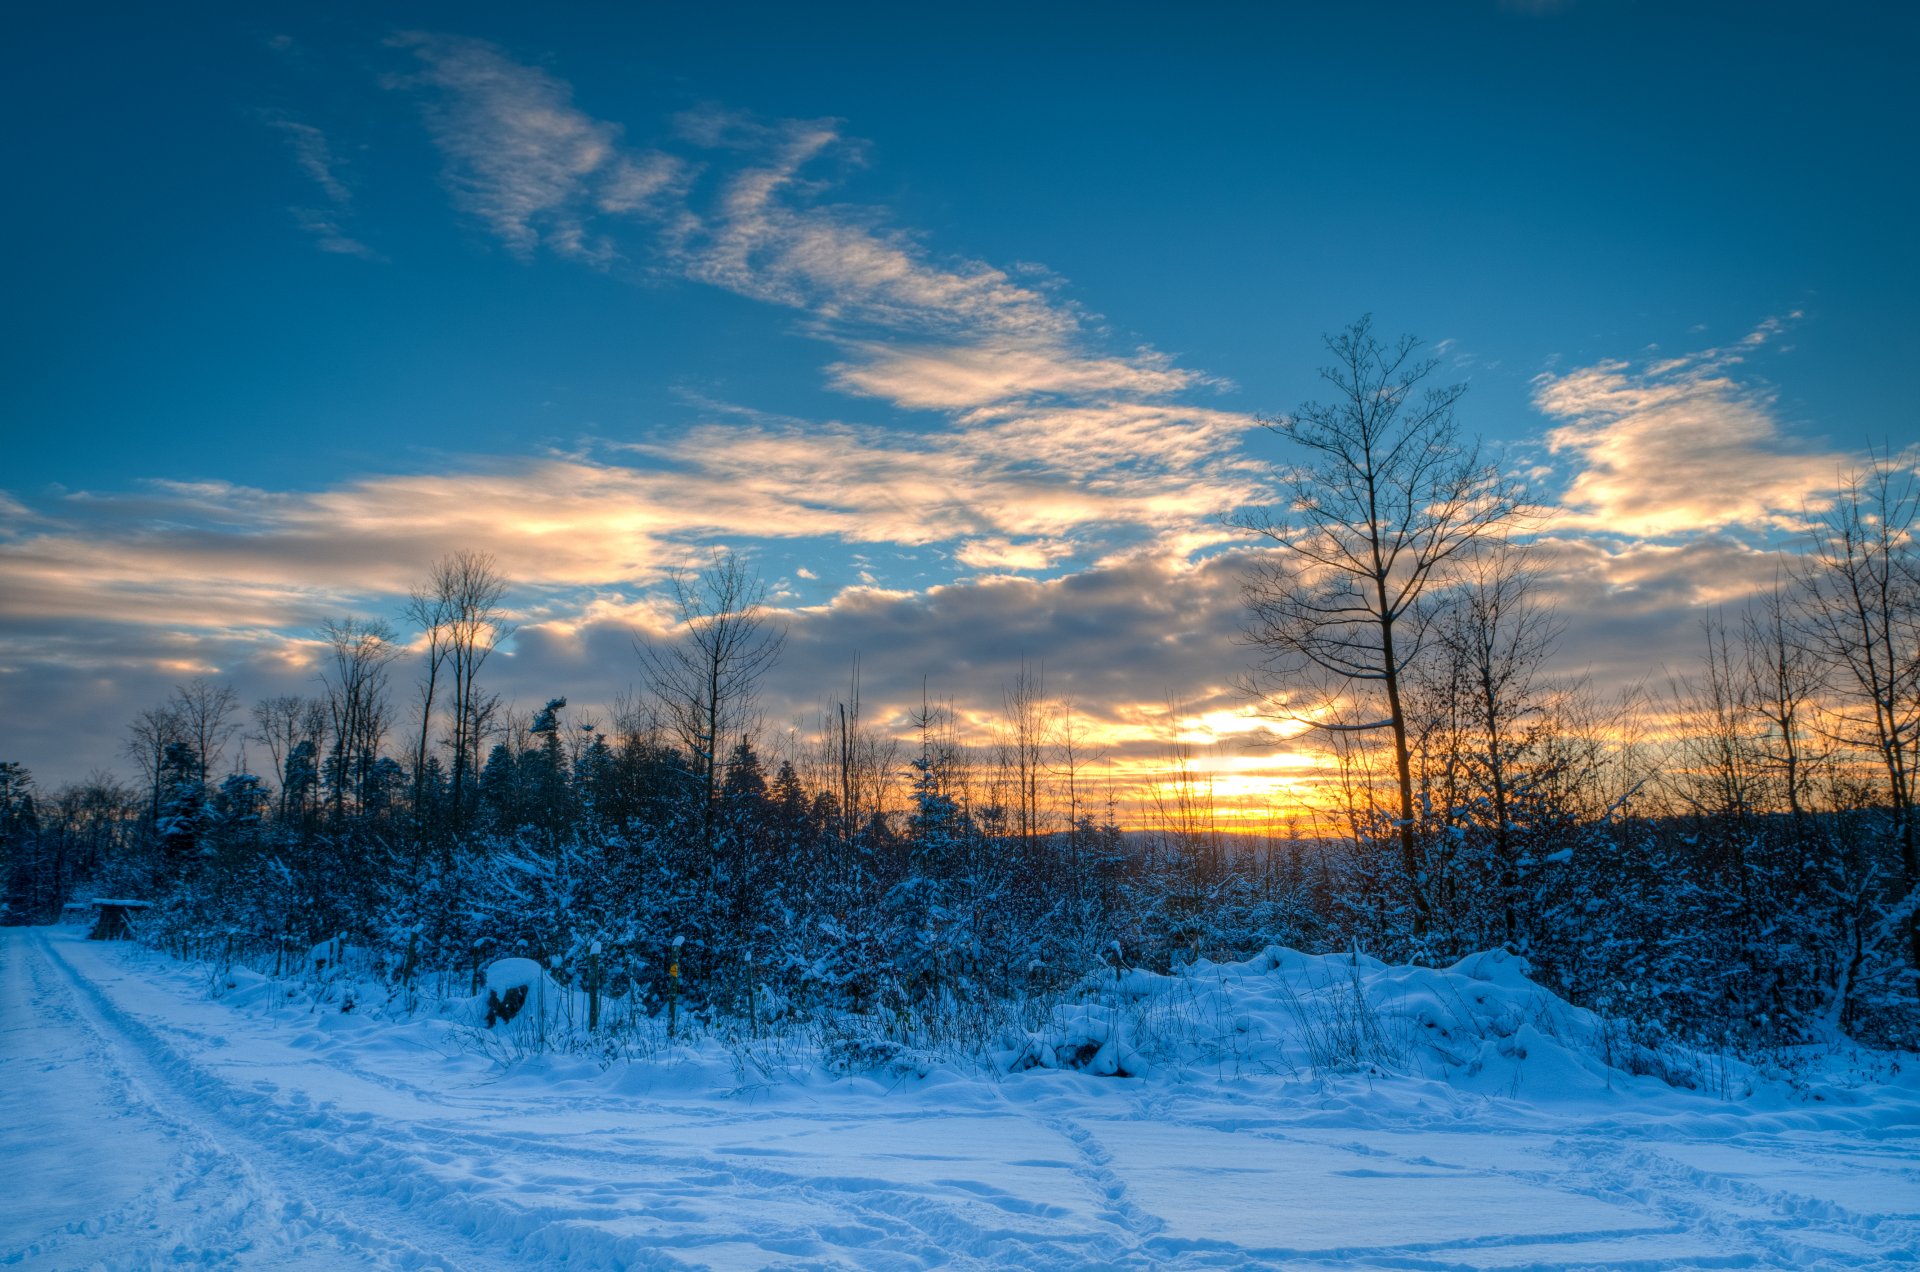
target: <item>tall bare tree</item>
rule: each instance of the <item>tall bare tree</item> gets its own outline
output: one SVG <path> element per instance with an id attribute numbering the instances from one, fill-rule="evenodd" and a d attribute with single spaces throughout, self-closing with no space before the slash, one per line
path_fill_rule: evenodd
<path id="1" fill-rule="evenodd" d="M 1003 689 L 1004 733 L 1001 742 L 1013 782 L 1012 831 L 1023 844 L 1031 846 L 1038 841 L 1043 828 L 1042 781 L 1052 722 L 1050 704 L 1046 696 L 1044 664 L 1031 667 L 1023 657 L 1014 682 Z"/>
<path id="2" fill-rule="evenodd" d="M 1427 603 L 1450 563 L 1511 523 L 1519 507 L 1520 488 L 1482 460 L 1477 444 L 1462 439 L 1454 412 L 1465 386 L 1429 383 L 1438 365 L 1411 336 L 1385 345 L 1366 317 L 1325 340 L 1333 360 L 1320 372 L 1334 394 L 1262 423 L 1305 453 L 1282 485 L 1280 507 L 1243 512 L 1234 522 L 1278 549 L 1257 560 L 1244 587 L 1251 614 L 1246 636 L 1263 654 L 1248 686 L 1282 715 L 1320 730 L 1386 731 L 1391 737 L 1399 794 L 1397 830 L 1417 938 L 1427 930 L 1430 906 L 1417 848 L 1413 777 L 1402 681 L 1421 650 L 1431 609 Z M 1362 720 L 1337 724 L 1324 711 L 1292 701 L 1304 673 L 1323 680 L 1322 699 L 1363 695 L 1377 704 Z"/>
<path id="3" fill-rule="evenodd" d="M 387 666 L 398 654 L 392 629 L 383 621 L 351 617 L 326 622 L 320 631 L 331 655 L 322 676 L 327 688 L 334 748 L 329 764 L 335 817 L 343 814 L 349 789 L 362 791 L 388 723 L 385 692 Z"/>
<path id="4" fill-rule="evenodd" d="M 711 853 L 724 749 L 750 729 L 756 686 L 777 660 L 784 645 L 784 632 L 773 624 L 765 608 L 766 586 L 748 563 L 730 550 L 714 549 L 704 570 L 676 570 L 668 579 L 677 621 L 677 639 L 640 645 L 639 649 L 666 727 L 690 757 L 701 788 L 704 844 Z"/>
<path id="5" fill-rule="evenodd" d="M 1466 728 L 1466 778 L 1486 800 L 1496 870 L 1504 938 L 1511 949 L 1519 938 L 1520 846 L 1515 842 L 1514 807 L 1517 782 L 1530 734 L 1542 711 L 1542 670 L 1564 627 L 1552 610 L 1535 599 L 1536 577 L 1526 564 L 1522 548 L 1498 543 L 1469 562 L 1457 594 L 1436 627 L 1437 641 L 1461 693 L 1459 698 Z"/>
<path id="6" fill-rule="evenodd" d="M 452 696 L 451 767 L 451 804 L 456 825 L 464 819 L 468 789 L 479 766 L 479 749 L 495 704 L 479 691 L 479 673 L 489 655 L 510 632 L 502 608 L 507 586 L 491 554 L 461 550 L 435 562 L 426 591 L 431 597 L 431 614 L 439 616 L 446 645 L 445 657 Z"/>
<path id="7" fill-rule="evenodd" d="M 449 572 L 436 565 L 428 585 L 411 589 L 405 611 L 405 617 L 419 628 L 426 643 L 424 672 L 419 683 L 419 729 L 413 755 L 413 806 L 417 837 L 423 837 L 426 823 L 425 784 L 435 707 L 441 674 L 451 652 L 451 631 L 455 608 L 451 589 L 440 585 Z"/>
<path id="8" fill-rule="evenodd" d="M 1764 722 L 1765 728 L 1757 744 L 1763 763 L 1774 773 L 1790 814 L 1796 823 L 1802 821 L 1808 806 L 1809 774 L 1819 757 L 1813 739 L 1819 692 L 1819 672 L 1808 644 L 1798 629 L 1791 594 L 1778 583 L 1754 599 L 1742 619 L 1742 661 L 1750 707 Z"/>
<path id="9" fill-rule="evenodd" d="M 254 736 L 266 746 L 273 766 L 274 776 L 280 787 L 279 814 L 284 820 L 293 813 L 299 798 L 298 782 L 288 782 L 288 764 L 302 743 L 307 743 L 305 754 L 316 757 L 324 748 L 328 724 L 328 713 L 325 701 L 296 695 L 282 695 L 256 701 L 253 713 L 257 731 Z"/>
<path id="10" fill-rule="evenodd" d="M 238 726 L 231 718 L 239 705 L 239 699 L 230 685 L 202 678 L 174 688 L 170 709 L 184 740 L 191 747 L 198 769 L 198 779 L 203 784 L 210 782 L 213 771 Z"/>
<path id="11" fill-rule="evenodd" d="M 1829 669 L 1827 688 L 1837 701 L 1832 715 L 1839 740 L 1875 756 L 1882 770 L 1901 867 L 1901 896 L 1911 964 L 1920 968 L 1920 916 L 1913 911 L 1920 882 L 1920 836 L 1915 824 L 1916 761 L 1920 759 L 1920 568 L 1912 538 L 1920 515 L 1920 491 L 1911 470 L 1878 456 L 1866 468 L 1845 474 L 1832 506 L 1816 522 L 1814 547 L 1800 575 L 1805 625 L 1821 662 Z"/>
<path id="12" fill-rule="evenodd" d="M 1699 661 L 1682 674 L 1669 676 L 1662 707 L 1672 734 L 1669 744 L 1673 762 L 1665 769 L 1663 786 L 1689 811 L 1713 819 L 1731 831 L 1737 845 L 1740 829 L 1762 806 L 1763 759 L 1759 747 L 1761 722 L 1753 708 L 1742 656 L 1738 655 L 1722 615 L 1710 613 L 1700 621 L 1704 646 Z"/>
<path id="13" fill-rule="evenodd" d="M 170 704 L 142 709 L 128 726 L 128 736 L 123 746 L 124 752 L 139 768 L 149 792 L 149 821 L 158 823 L 162 797 L 164 761 L 169 746 L 184 740 L 182 727 Z"/>

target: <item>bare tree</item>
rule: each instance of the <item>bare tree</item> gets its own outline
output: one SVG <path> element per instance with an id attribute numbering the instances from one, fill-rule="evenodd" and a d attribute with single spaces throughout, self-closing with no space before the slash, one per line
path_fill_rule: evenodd
<path id="1" fill-rule="evenodd" d="M 1792 599 L 1786 588 L 1777 585 L 1757 598 L 1743 617 L 1742 644 L 1746 695 L 1756 713 L 1766 724 L 1758 745 L 1762 762 L 1775 773 L 1789 812 L 1797 824 L 1806 814 L 1810 767 L 1819 759 L 1812 743 L 1812 730 L 1818 704 L 1819 676 L 1811 651 L 1797 627 Z"/>
<path id="2" fill-rule="evenodd" d="M 1665 768 L 1663 784 L 1686 809 L 1711 819 L 1732 831 L 1737 844 L 1741 827 L 1761 808 L 1762 758 L 1759 749 L 1760 723 L 1747 692 L 1749 683 L 1722 616 L 1711 613 L 1700 622 L 1704 645 L 1700 661 L 1683 675 L 1669 675 L 1663 705 L 1671 735 L 1669 746 L 1672 762 Z"/>
<path id="3" fill-rule="evenodd" d="M 1014 683 L 1003 689 L 1005 731 L 1002 741 L 1014 787 L 1012 831 L 1024 845 L 1033 846 L 1043 831 L 1043 816 L 1041 783 L 1051 731 L 1051 709 L 1045 693 L 1044 665 L 1030 667 L 1023 657 Z"/>
<path id="4" fill-rule="evenodd" d="M 1185 705 L 1169 697 L 1164 712 L 1167 730 L 1164 768 L 1151 785 L 1151 805 L 1164 860 L 1174 867 L 1183 891 L 1177 894 L 1190 922 L 1200 911 L 1206 891 L 1218 881 L 1223 862 L 1212 773 L 1197 761 L 1191 736 L 1180 723 L 1192 713 Z"/>
<path id="5" fill-rule="evenodd" d="M 294 695 L 282 695 L 257 701 L 252 711 L 257 731 L 254 736 L 267 747 L 280 792 L 279 812 L 283 820 L 294 811 L 298 793 L 291 788 L 287 778 L 289 762 L 303 742 L 308 744 L 305 754 L 316 756 L 324 749 L 328 724 L 327 707 L 325 701 Z"/>
<path id="6" fill-rule="evenodd" d="M 1878 456 L 1865 469 L 1846 474 L 1832 507 L 1817 520 L 1813 551 L 1800 574 L 1803 617 L 1815 651 L 1829 672 L 1827 688 L 1837 702 L 1832 715 L 1837 740 L 1873 755 L 1881 767 L 1900 860 L 1902 890 L 1895 907 L 1904 906 L 1911 964 L 1920 968 L 1920 917 L 1913 912 L 1916 889 L 1920 889 L 1920 844 L 1915 827 L 1915 761 L 1920 758 L 1920 582 L 1913 541 L 1920 500 L 1913 473 Z"/>
<path id="7" fill-rule="evenodd" d="M 819 767 L 833 793 L 838 815 L 837 838 L 842 850 L 840 865 L 843 881 L 852 856 L 845 851 L 857 841 L 862 831 L 887 807 L 889 788 L 898 754 L 899 740 L 865 720 L 860 654 L 851 659 L 847 696 L 824 708 L 819 732 L 824 760 Z"/>
<path id="8" fill-rule="evenodd" d="M 450 641 L 454 607 L 450 590 L 439 585 L 447 572 L 436 566 L 427 586 L 411 588 L 404 612 L 408 620 L 419 626 L 426 643 L 424 673 L 419 683 L 419 730 L 413 756 L 413 806 L 417 837 L 423 837 L 425 825 L 425 781 L 436 699 L 441 673 L 451 652 Z"/>
<path id="9" fill-rule="evenodd" d="M 1519 770 L 1531 729 L 1542 711 L 1540 674 L 1564 627 L 1552 610 L 1534 600 L 1536 580 L 1517 547 L 1499 543 L 1469 563 L 1457 595 L 1436 628 L 1437 641 L 1462 692 L 1460 698 L 1467 736 L 1466 777 L 1487 800 L 1505 940 L 1511 948 L 1517 940 L 1521 850 L 1514 840 L 1514 801 Z"/>
<path id="10" fill-rule="evenodd" d="M 1088 827 L 1091 823 L 1084 794 L 1085 782 L 1083 775 L 1088 767 L 1102 758 L 1098 752 L 1089 754 L 1087 729 L 1075 712 L 1075 704 L 1070 698 L 1059 701 L 1058 725 L 1055 735 L 1053 772 L 1064 782 L 1068 828 L 1067 845 L 1071 887 L 1077 899 L 1083 892 L 1086 873 L 1085 853 Z"/>
<path id="11" fill-rule="evenodd" d="M 431 597 L 428 614 L 439 618 L 445 643 L 445 656 L 452 695 L 452 763 L 450 800 L 456 825 L 464 819 L 467 789 L 479 767 L 479 746 L 496 704 L 481 694 L 478 684 L 479 672 L 491 653 L 510 631 L 501 608 L 507 585 L 490 554 L 462 550 L 434 563 L 426 592 Z"/>
<path id="12" fill-rule="evenodd" d="M 227 745 L 238 728 L 232 717 L 239 705 L 238 697 L 229 685 L 199 677 L 186 684 L 176 686 L 169 707 L 184 740 L 191 747 L 198 770 L 198 781 L 207 784 Z"/>
<path id="13" fill-rule="evenodd" d="M 383 621 L 351 617 L 325 622 L 320 633 L 329 648 L 330 661 L 322 676 L 327 687 L 334 748 L 329 766 L 335 817 L 343 815 L 348 788 L 362 792 L 387 724 L 385 691 L 387 666 L 397 654 L 392 629 Z"/>
<path id="14" fill-rule="evenodd" d="M 784 632 L 773 626 L 765 609 L 766 585 L 743 559 L 729 550 L 714 549 L 705 568 L 697 573 L 680 569 L 668 577 L 680 635 L 676 640 L 638 646 L 666 726 L 690 757 L 701 788 L 703 808 L 703 841 L 711 853 L 723 749 L 751 728 L 754 696 L 760 680 L 776 661 L 784 644 Z"/>
<path id="15" fill-rule="evenodd" d="M 124 752 L 139 767 L 149 791 L 149 821 L 158 822 L 162 795 L 164 762 L 168 746 L 185 740 L 181 725 L 170 704 L 144 709 L 136 715 L 129 727 L 127 740 L 123 745 Z"/>
<path id="16" fill-rule="evenodd" d="M 1399 793 L 1398 834 L 1417 938 L 1425 932 L 1430 908 L 1416 846 L 1413 779 L 1402 680 L 1419 655 L 1431 609 L 1426 603 L 1451 562 L 1506 526 L 1517 514 L 1520 492 L 1461 438 L 1453 410 L 1465 387 L 1428 384 L 1437 365 L 1410 336 L 1385 346 L 1366 317 L 1325 341 L 1333 360 L 1320 374 L 1335 391 L 1329 403 L 1312 402 L 1264 424 L 1305 451 L 1305 459 L 1283 483 L 1283 507 L 1239 513 L 1234 523 L 1277 547 L 1251 569 L 1245 589 L 1251 615 L 1246 637 L 1263 655 L 1248 687 L 1285 717 L 1322 730 L 1388 731 L 1391 735 Z M 1378 704 L 1364 719 L 1336 725 L 1323 711 L 1293 705 L 1290 692 L 1306 672 L 1326 679 L 1324 699 L 1359 693 Z"/>

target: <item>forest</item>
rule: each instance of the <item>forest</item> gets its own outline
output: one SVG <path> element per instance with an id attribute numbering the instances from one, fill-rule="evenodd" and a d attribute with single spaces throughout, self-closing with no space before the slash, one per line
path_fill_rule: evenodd
<path id="1" fill-rule="evenodd" d="M 635 647 L 643 694 L 592 712 L 556 697 L 529 712 L 489 691 L 489 661 L 511 637 L 510 580 L 485 553 L 457 552 L 430 563 L 397 616 L 340 616 L 316 634 L 326 654 L 313 694 L 244 702 L 217 677 L 182 684 L 127 725 L 129 773 L 42 791 L 22 763 L 0 763 L 0 876 L 9 923 L 52 923 L 67 902 L 101 896 L 149 899 L 140 939 L 184 957 L 270 966 L 335 937 L 362 949 L 400 1001 L 472 991 L 493 959 L 528 956 L 594 999 L 596 1032 L 672 1015 L 679 1028 L 751 1033 L 824 1018 L 914 1045 L 969 1045 L 993 1018 L 1105 967 L 1174 968 L 1280 945 L 1438 966 L 1488 948 L 1523 955 L 1537 980 L 1650 1044 L 1672 1039 L 1747 1055 L 1842 1036 L 1877 1046 L 1920 1047 L 1920 859 L 1914 813 L 1920 749 L 1920 497 L 1909 457 L 1875 456 L 1780 549 L 1776 585 L 1737 608 L 1701 611 L 1696 659 L 1637 685 L 1594 685 L 1558 662 L 1564 624 L 1543 599 L 1531 540 L 1547 514 L 1459 428 L 1453 388 L 1413 341 L 1382 341 L 1364 321 L 1329 338 L 1325 399 L 1265 422 L 1296 458 L 1265 505 L 1228 518 L 1259 550 L 1246 577 L 1243 686 L 1277 731 L 1324 757 L 1300 814 L 1260 830 L 1216 816 L 1205 776 L 1175 751 L 1149 790 L 1124 798 L 1098 779 L 1086 735 L 1034 670 L 1001 687 L 999 718 L 984 724 L 937 700 L 879 720 L 863 710 L 857 675 L 807 732 L 767 730 L 755 696 L 781 656 L 781 621 L 748 557 L 717 547 L 667 580 L 677 638 Z"/>

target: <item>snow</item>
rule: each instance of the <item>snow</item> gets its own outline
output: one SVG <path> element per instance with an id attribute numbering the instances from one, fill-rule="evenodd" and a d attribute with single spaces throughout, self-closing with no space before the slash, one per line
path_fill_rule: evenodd
<path id="1" fill-rule="evenodd" d="M 547 978 L 544 970 L 536 960 L 515 957 L 497 960 L 488 966 L 485 980 L 486 988 L 492 993 L 503 994 L 514 988 L 534 989 L 546 982 Z"/>
<path id="2" fill-rule="evenodd" d="M 559 1051 L 503 1058 L 451 1009 L 385 1019 L 241 969 L 218 977 L 121 943 L 87 943 L 75 929 L 0 929 L 0 1232 L 0 1267 L 493 1268 L 1023 1267 L 1878 1267 L 1911 1262 L 1920 1244 L 1920 1086 L 1911 1071 L 1850 1069 L 1844 1056 L 1796 1086 L 1740 1066 L 1696 1063 L 1692 1091 L 1608 1067 L 1609 1024 L 1543 993 L 1515 959 L 1486 955 L 1445 970 L 1273 950 L 1243 964 L 1199 964 L 1174 977 L 1107 969 L 980 1065 L 925 1055 L 914 1069 L 834 1075 L 800 1042 L 727 1046 L 709 1037 L 607 1065 Z M 542 968 L 491 966 L 486 983 L 551 985 Z"/>

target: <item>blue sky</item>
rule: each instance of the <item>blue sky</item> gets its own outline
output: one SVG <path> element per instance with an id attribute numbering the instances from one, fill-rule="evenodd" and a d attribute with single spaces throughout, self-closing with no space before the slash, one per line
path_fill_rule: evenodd
<path id="1" fill-rule="evenodd" d="M 1251 421 L 1312 394 L 1319 335 L 1362 313 L 1428 339 L 1470 391 L 1464 419 L 1563 509 L 1548 545 L 1577 663 L 1609 675 L 1683 643 L 1699 607 L 1772 570 L 1765 553 L 1865 446 L 1917 440 L 1905 372 L 1916 333 L 1914 14 L 1905 8 L 1467 2 L 1420 5 L 816 7 L 244 6 L 73 6 L 26 16 L 0 56 L 7 157 L 23 192 L 7 202 L 6 454 L 0 478 L 0 704 L 14 726 L 8 752 L 54 782 L 111 761 L 124 720 L 184 675 L 228 675 L 247 693 L 311 689 L 310 632 L 329 613 L 384 611 L 442 550 L 486 547 L 514 577 L 523 633 L 498 673 L 515 697 L 602 702 L 637 677 L 631 638 L 660 631 L 659 572 L 715 541 L 753 552 L 788 610 L 795 640 L 769 716 L 799 718 L 858 648 L 881 702 L 917 700 L 919 683 L 989 706 L 1023 655 L 1105 724 L 1115 753 L 1147 752 L 1171 697 L 1218 723 L 1231 713 L 1234 544 L 1213 515 L 1259 494 L 1284 456 Z"/>

